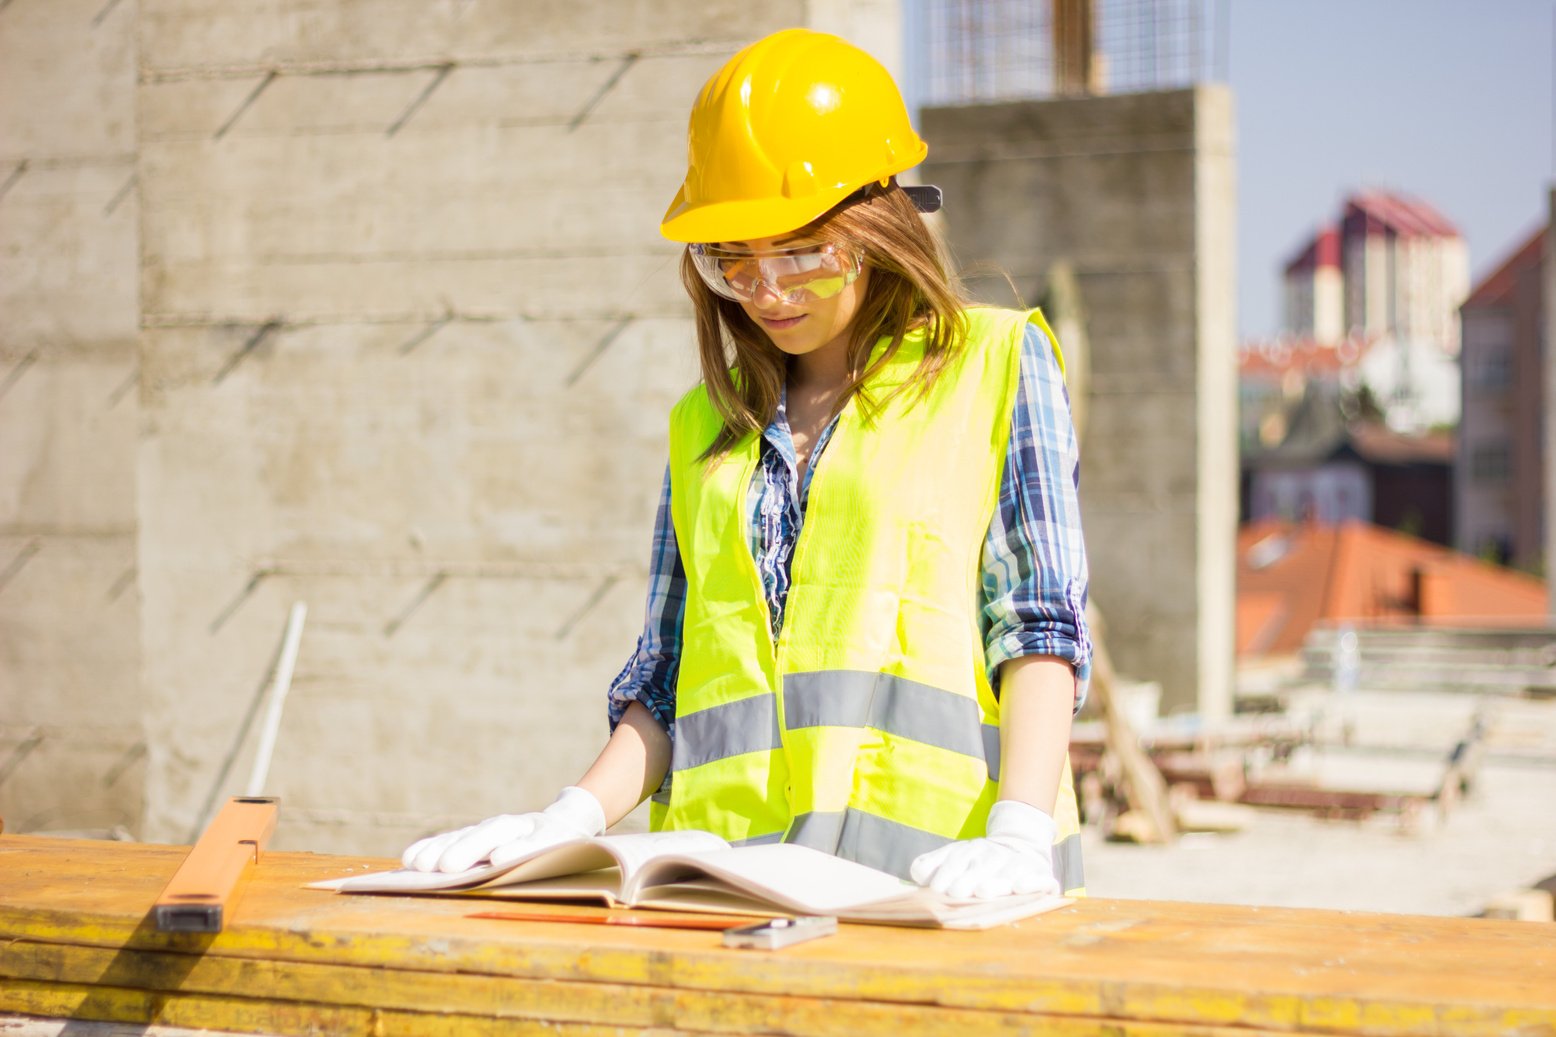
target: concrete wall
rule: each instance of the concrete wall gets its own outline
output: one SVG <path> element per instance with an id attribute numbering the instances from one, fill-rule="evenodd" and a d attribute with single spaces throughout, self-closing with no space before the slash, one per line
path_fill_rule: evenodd
<path id="1" fill-rule="evenodd" d="M 85 830 L 100 833 L 139 823 L 145 767 L 139 670 L 139 605 L 135 587 L 138 276 L 135 85 L 136 0 L 62 0 L 0 6 L 0 811 L 8 830 Z"/>
<path id="2" fill-rule="evenodd" d="M 1091 398 L 1083 448 L 1082 505 L 1092 572 L 1092 594 L 1110 626 L 1109 647 L 1122 672 L 1163 683 L 1163 709 L 1197 709 L 1213 717 L 1230 710 L 1237 477 L 1233 251 L 1235 200 L 1231 97 L 1223 87 L 1201 87 L 1184 91 L 927 110 L 922 122 L 932 150 L 922 178 L 946 189 L 946 223 L 957 258 L 972 272 L 970 287 L 985 300 L 1011 304 L 1010 280 L 1024 301 L 1037 299 L 1049 264 L 1061 258 L 1072 263 L 1089 323 Z"/>
<path id="3" fill-rule="evenodd" d="M 124 826 L 147 840 L 188 840 L 220 797 L 240 791 L 251 766 L 255 718 L 293 601 L 310 609 L 267 790 L 284 799 L 276 846 L 391 853 L 430 829 L 542 803 L 586 765 L 605 738 L 603 693 L 637 638 L 669 404 L 696 379 L 687 306 L 657 221 L 684 173 L 686 113 L 702 81 L 740 45 L 789 24 L 843 32 L 900 70 L 901 28 L 896 0 L 779 0 L 754 7 L 723 0 L 583 0 L 569 4 L 386 1 L 371 5 L 197 0 L 0 3 L 0 594 L 0 810 L 12 830 Z"/>

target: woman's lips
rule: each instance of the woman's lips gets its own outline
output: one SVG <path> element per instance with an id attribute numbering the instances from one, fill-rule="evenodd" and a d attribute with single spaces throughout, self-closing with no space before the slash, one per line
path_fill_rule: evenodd
<path id="1" fill-rule="evenodd" d="M 791 317 L 781 318 L 777 318 L 761 317 L 762 325 L 773 330 L 783 330 L 792 327 L 796 325 L 805 318 L 806 314 L 800 314 Z"/>

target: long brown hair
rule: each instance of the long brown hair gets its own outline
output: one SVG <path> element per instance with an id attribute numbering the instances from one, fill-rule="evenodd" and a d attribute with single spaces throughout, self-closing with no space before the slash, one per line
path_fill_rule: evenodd
<path id="1" fill-rule="evenodd" d="M 908 390 L 927 391 L 965 334 L 965 298 L 959 281 L 951 272 L 944 245 L 894 179 L 885 187 L 874 186 L 854 195 L 795 234 L 861 249 L 869 275 L 862 300 L 849 328 L 848 359 L 850 378 L 834 405 L 834 415 L 857 395 L 867 422 L 898 394 Z M 718 296 L 702 282 L 688 253 L 682 257 L 681 278 L 694 304 L 700 366 L 710 400 L 724 421 L 722 429 L 702 457 L 721 455 L 746 435 L 764 429 L 776 410 L 786 375 L 787 355 L 777 349 L 737 303 Z M 871 399 L 864 385 L 898 350 L 906 333 L 924 327 L 925 353 L 911 377 L 880 400 Z M 890 339 L 882 355 L 866 368 L 871 348 L 883 337 Z"/>

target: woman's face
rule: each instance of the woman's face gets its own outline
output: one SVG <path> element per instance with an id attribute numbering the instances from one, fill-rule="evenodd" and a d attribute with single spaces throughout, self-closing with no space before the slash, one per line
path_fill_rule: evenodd
<path id="1" fill-rule="evenodd" d="M 847 350 L 848 328 L 859 310 L 868 281 L 869 269 L 864 266 L 853 281 L 837 294 L 825 299 L 810 297 L 799 303 L 786 302 L 765 285 L 759 285 L 753 298 L 738 302 L 745 312 L 767 335 L 776 347 L 789 356 L 803 356 L 826 350 Z M 747 241 L 722 243 L 724 248 L 756 253 L 795 248 L 798 243 L 791 237 L 767 237 Z"/>

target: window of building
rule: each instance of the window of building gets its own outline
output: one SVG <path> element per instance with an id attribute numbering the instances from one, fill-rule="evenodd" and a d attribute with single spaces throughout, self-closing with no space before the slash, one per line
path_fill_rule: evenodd
<path id="1" fill-rule="evenodd" d="M 1505 391 L 1512 386 L 1512 360 L 1511 349 L 1505 344 L 1496 344 L 1483 346 L 1477 350 L 1472 370 L 1473 383 L 1477 389 L 1496 391 Z"/>
<path id="2" fill-rule="evenodd" d="M 1471 478 L 1477 482 L 1500 483 L 1508 481 L 1511 475 L 1511 456 L 1509 445 L 1504 442 L 1478 444 L 1471 456 Z"/>

